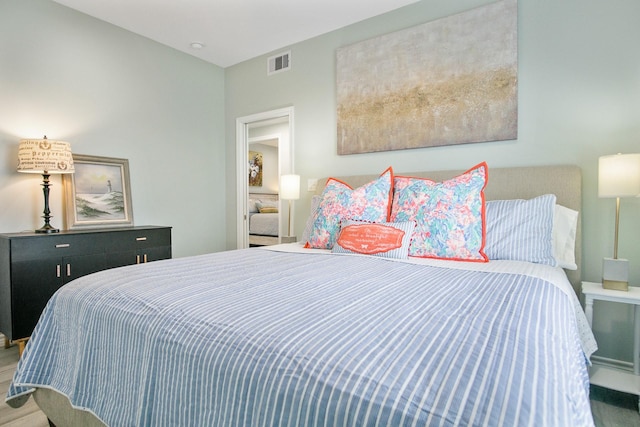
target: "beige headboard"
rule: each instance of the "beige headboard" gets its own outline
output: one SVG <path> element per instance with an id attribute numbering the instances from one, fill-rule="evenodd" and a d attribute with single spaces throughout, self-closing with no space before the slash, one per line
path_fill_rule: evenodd
<path id="1" fill-rule="evenodd" d="M 257 199 L 267 201 L 276 201 L 279 199 L 279 195 L 276 193 L 249 193 L 249 198 L 252 199 Z"/>
<path id="2" fill-rule="evenodd" d="M 582 207 L 581 179 L 581 171 L 579 167 L 570 165 L 561 165 L 559 166 L 521 167 L 505 168 L 489 168 L 489 179 L 485 192 L 486 200 L 519 199 L 527 199 L 545 194 L 556 194 L 557 203 L 580 212 Z M 579 270 L 573 271 L 567 270 L 567 275 L 572 284 L 578 296 L 580 292 L 580 280 L 582 249 L 581 238 L 581 219 L 579 215 L 576 242 L 576 262 Z M 394 174 L 429 178 L 435 181 L 443 181 L 464 172 L 465 170 L 412 172 L 402 173 L 394 170 Z M 355 188 L 373 180 L 378 174 L 340 177 L 334 177 Z M 321 193 L 327 178 L 318 180 L 317 194 Z"/>

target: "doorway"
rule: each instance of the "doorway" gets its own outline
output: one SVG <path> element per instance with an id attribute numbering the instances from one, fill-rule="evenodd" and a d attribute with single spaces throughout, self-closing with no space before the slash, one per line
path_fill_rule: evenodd
<path id="1" fill-rule="evenodd" d="M 236 118 L 237 200 L 237 248 L 244 248 L 249 247 L 249 199 L 250 187 L 253 193 L 277 194 L 277 184 L 273 184 L 273 177 L 269 184 L 264 181 L 262 186 L 254 185 L 249 187 L 250 171 L 249 151 L 258 151 L 250 149 L 250 145 L 259 147 L 259 144 L 274 146 L 277 140 L 277 154 L 276 179 L 285 174 L 294 173 L 293 162 L 293 120 L 294 111 L 293 106 L 281 109 L 273 110 L 248 116 Z M 284 215 L 280 215 L 278 230 L 278 236 L 283 236 L 283 227 Z M 254 180 L 251 184 L 258 184 Z M 279 212 L 283 212 L 280 207 Z"/>

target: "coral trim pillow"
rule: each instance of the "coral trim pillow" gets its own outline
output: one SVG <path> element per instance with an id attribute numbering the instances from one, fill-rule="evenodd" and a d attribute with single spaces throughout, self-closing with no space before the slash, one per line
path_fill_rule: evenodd
<path id="1" fill-rule="evenodd" d="M 349 185 L 333 178 L 328 179 L 321 196 L 320 204 L 314 214 L 312 228 L 307 242 L 305 246 L 311 248 L 332 249 L 339 233 L 341 221 L 349 219 L 373 222 L 384 222 L 388 220 L 392 198 L 393 172 L 390 166 L 379 178 L 356 189 L 352 189 Z"/>
<path id="2" fill-rule="evenodd" d="M 359 254 L 398 259 L 408 259 L 408 249 L 415 226 L 415 222 L 391 223 L 370 223 L 359 221 L 344 221 L 341 226 L 341 230 L 335 245 L 333 245 L 332 253 L 351 254 Z"/>
<path id="3" fill-rule="evenodd" d="M 484 190 L 488 177 L 488 168 L 485 161 L 456 177 L 440 183 L 422 178 L 397 176 L 394 180 L 394 197 L 390 222 L 416 221 L 416 226 L 409 249 L 409 256 L 466 261 L 485 262 L 489 261 L 484 252 L 485 238 L 485 201 Z"/>

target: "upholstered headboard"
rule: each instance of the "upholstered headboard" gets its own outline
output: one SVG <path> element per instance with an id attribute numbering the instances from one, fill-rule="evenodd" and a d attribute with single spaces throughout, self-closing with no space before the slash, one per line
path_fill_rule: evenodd
<path id="1" fill-rule="evenodd" d="M 558 204 L 580 212 L 582 207 L 582 200 L 581 185 L 582 181 L 580 167 L 571 165 L 520 167 L 504 168 L 489 168 L 489 179 L 485 192 L 486 200 L 521 199 L 527 199 L 545 194 L 555 194 Z M 581 232 L 581 219 L 579 215 L 576 239 L 576 263 L 579 268 L 575 271 L 567 270 L 567 275 L 578 295 L 580 294 L 580 278 L 582 253 Z M 406 173 L 395 171 L 393 174 L 428 178 L 437 181 L 443 181 L 464 172 L 464 170 L 410 172 Z M 354 188 L 358 187 L 376 178 L 379 175 L 359 175 L 355 176 L 334 176 Z M 321 193 L 327 178 L 318 180 L 317 194 Z"/>
<path id="2" fill-rule="evenodd" d="M 279 199 L 279 195 L 276 193 L 249 193 L 249 198 L 252 199 L 267 201 L 276 201 Z"/>

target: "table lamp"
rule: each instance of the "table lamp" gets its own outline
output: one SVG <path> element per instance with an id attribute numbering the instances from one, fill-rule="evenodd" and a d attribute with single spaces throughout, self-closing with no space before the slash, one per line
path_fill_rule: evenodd
<path id="1" fill-rule="evenodd" d="M 640 195 L 640 154 L 618 154 L 599 157 L 598 194 L 600 198 L 616 198 L 616 207 L 615 230 L 613 258 L 603 258 L 603 288 L 628 291 L 628 260 L 618 258 L 618 239 L 620 204 L 620 197 L 635 197 Z"/>
<path id="2" fill-rule="evenodd" d="M 74 173 L 74 167 L 73 158 L 69 142 L 49 140 L 45 135 L 43 139 L 22 139 L 19 144 L 18 155 L 19 159 L 19 163 L 17 168 L 18 172 L 29 173 L 37 173 L 42 174 L 43 178 L 44 208 L 44 226 L 34 231 L 37 233 L 56 233 L 60 230 L 50 225 L 51 216 L 49 206 L 49 197 L 50 185 L 49 178 L 51 174 L 59 174 Z"/>
<path id="3" fill-rule="evenodd" d="M 288 200 L 288 225 L 287 236 L 283 236 L 281 240 L 284 243 L 293 242 L 297 239 L 292 235 L 291 226 L 291 204 L 293 200 L 298 200 L 300 196 L 300 175 L 289 174 L 287 175 L 282 175 L 280 179 L 280 190 L 279 188 L 280 199 L 284 200 Z"/>

